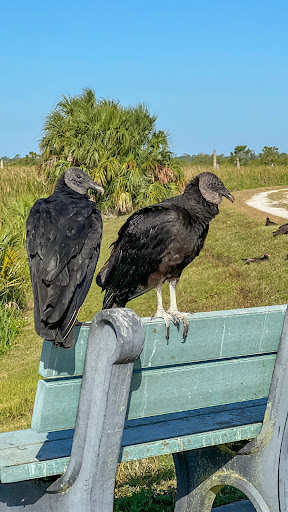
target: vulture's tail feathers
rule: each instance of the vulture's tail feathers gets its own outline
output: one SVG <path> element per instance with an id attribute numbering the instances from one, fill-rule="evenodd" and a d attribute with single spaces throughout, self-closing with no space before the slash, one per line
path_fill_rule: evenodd
<path id="1" fill-rule="evenodd" d="M 125 306 L 126 302 L 123 304 L 119 304 L 117 298 L 117 293 L 116 293 L 111 290 L 107 290 L 105 293 L 104 299 L 103 301 L 103 305 L 102 309 L 108 309 L 117 307 L 121 307 Z"/>
<path id="2" fill-rule="evenodd" d="M 107 280 L 112 269 L 115 263 L 115 262 L 117 255 L 112 253 L 111 255 L 102 268 L 99 272 L 96 277 L 96 284 L 104 290 L 106 286 Z"/>
<path id="3" fill-rule="evenodd" d="M 97 275 L 96 278 L 96 284 L 103 289 L 104 284 L 106 275 L 108 270 L 108 262 L 106 262 L 106 263 Z"/>
<path id="4" fill-rule="evenodd" d="M 59 329 L 58 331 L 55 340 L 54 339 L 53 343 L 55 346 L 59 346 L 65 348 L 71 348 L 73 347 L 75 342 L 74 335 L 74 329 L 72 328 L 69 332 L 68 334 L 67 334 L 63 337 Z"/>

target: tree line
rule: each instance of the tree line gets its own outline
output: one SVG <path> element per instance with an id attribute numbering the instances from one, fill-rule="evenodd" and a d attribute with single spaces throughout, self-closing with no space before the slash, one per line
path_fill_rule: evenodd
<path id="1" fill-rule="evenodd" d="M 223 154 L 217 155 L 217 163 L 220 165 L 231 164 L 237 164 L 237 160 L 241 166 L 250 165 L 288 165 L 288 154 L 284 152 L 279 152 L 279 148 L 272 146 L 264 146 L 262 150 L 259 154 L 255 154 L 255 151 L 250 149 L 247 145 L 237 145 L 228 157 Z M 200 153 L 192 155 L 185 153 L 183 155 L 176 157 L 177 159 L 197 165 L 211 166 L 213 163 L 213 154 Z"/>
<path id="2" fill-rule="evenodd" d="M 260 153 L 256 154 L 254 150 L 249 149 L 246 145 L 237 145 L 229 156 L 222 154 L 217 155 L 217 160 L 218 164 L 226 164 L 237 163 L 237 156 L 241 165 L 245 165 L 253 163 L 256 165 L 288 165 L 288 154 L 284 152 L 279 152 L 279 148 L 272 146 L 265 146 Z M 205 153 L 200 152 L 200 153 L 191 155 L 185 152 L 182 156 L 177 156 L 171 152 L 171 160 L 178 160 L 192 163 L 196 165 L 204 165 L 211 166 L 213 162 L 213 154 Z M 22 158 L 18 153 L 12 158 L 5 156 L 0 157 L 6 165 L 32 165 L 41 163 L 42 159 L 41 155 L 31 151 Z"/>

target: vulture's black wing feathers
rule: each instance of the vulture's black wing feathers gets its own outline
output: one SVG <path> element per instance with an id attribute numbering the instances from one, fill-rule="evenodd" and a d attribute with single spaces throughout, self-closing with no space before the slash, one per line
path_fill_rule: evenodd
<path id="1" fill-rule="evenodd" d="M 103 308 L 108 308 L 114 305 L 123 306 L 130 300 L 153 288 L 161 275 L 163 283 L 166 279 L 180 276 L 184 267 L 198 255 L 203 245 L 208 229 L 208 224 L 204 226 L 192 221 L 191 216 L 186 209 L 167 201 L 156 205 L 145 208 L 133 214 L 119 230 L 118 238 L 113 244 L 113 249 L 110 257 L 99 273 L 96 279 L 97 284 L 106 290 L 103 304 Z"/>
<path id="2" fill-rule="evenodd" d="M 34 307 L 35 327 L 38 334 L 43 338 L 65 344 L 65 338 L 69 333 L 75 322 L 77 314 L 89 289 L 93 276 L 99 255 L 102 233 L 102 222 L 100 214 L 93 202 L 77 193 L 57 191 L 50 197 L 36 201 L 27 220 L 27 235 L 26 242 L 34 299 Z"/>
<path id="3" fill-rule="evenodd" d="M 118 233 L 118 239 L 114 242 L 110 257 L 97 276 L 96 282 L 105 292 L 103 308 L 125 306 L 127 301 L 138 296 L 155 287 L 161 287 L 165 281 L 178 280 L 183 270 L 199 253 L 204 243 L 209 227 L 209 223 L 219 212 L 218 208 L 223 196 L 233 202 L 233 197 L 218 177 L 212 173 L 206 172 L 200 174 L 188 183 L 183 193 L 152 206 L 142 209 L 130 216 Z"/>

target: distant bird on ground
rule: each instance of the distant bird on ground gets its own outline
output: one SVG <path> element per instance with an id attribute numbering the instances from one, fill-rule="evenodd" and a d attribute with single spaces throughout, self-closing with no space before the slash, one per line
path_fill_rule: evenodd
<path id="1" fill-rule="evenodd" d="M 246 258 L 242 258 L 242 261 L 244 261 L 246 265 L 247 264 L 256 263 L 260 263 L 264 261 L 269 259 L 269 254 L 265 253 L 263 257 Z"/>
<path id="2" fill-rule="evenodd" d="M 273 236 L 276 237 L 274 236 L 288 234 L 288 223 L 284 223 L 286 224 L 281 225 L 277 230 L 273 232 Z"/>
<path id="3" fill-rule="evenodd" d="M 187 313 L 178 312 L 176 300 L 176 286 L 183 270 L 199 253 L 202 248 L 209 229 L 209 222 L 219 213 L 218 206 L 224 196 L 233 202 L 233 197 L 221 181 L 214 173 L 204 172 L 194 178 L 186 187 L 183 194 L 163 201 L 155 205 L 144 208 L 131 215 L 119 231 L 117 240 L 112 244 L 113 248 L 110 257 L 97 276 L 96 282 L 105 292 L 103 304 L 103 309 L 125 306 L 128 301 L 156 287 L 157 297 L 157 311 L 153 318 L 163 318 L 166 325 L 166 336 L 169 337 L 169 321 L 179 324 L 182 319 L 184 323 L 184 338 L 187 334 L 188 328 Z M 167 312 L 163 309 L 162 296 L 162 286 L 165 281 L 169 281 L 170 295 L 170 307 Z"/>
<path id="4" fill-rule="evenodd" d="M 73 327 L 76 321 L 77 315 L 91 284 L 99 255 L 102 235 L 102 222 L 100 213 L 87 194 L 90 188 L 104 193 L 104 190 L 79 168 L 72 167 L 60 176 L 56 184 L 54 192 L 50 197 L 37 200 L 33 206 L 29 215 L 26 226 L 27 230 L 26 245 L 34 297 L 34 314 L 35 328 L 38 335 L 60 346 L 70 348 L 74 343 Z"/>
<path id="5" fill-rule="evenodd" d="M 272 221 L 271 221 L 269 217 L 266 217 L 266 221 L 265 226 L 276 225 L 278 224 L 276 223 Z"/>

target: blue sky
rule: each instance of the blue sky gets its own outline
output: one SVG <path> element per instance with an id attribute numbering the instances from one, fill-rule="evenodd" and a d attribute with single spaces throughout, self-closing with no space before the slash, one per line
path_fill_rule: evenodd
<path id="1" fill-rule="evenodd" d="M 178 154 L 205 152 L 212 153 L 214 146 L 218 153 L 229 154 L 237 144 L 246 144 L 258 153 L 266 145 L 276 146 L 282 151 L 288 152 L 288 33 L 287 29 L 288 1 L 219 0 L 185 1 L 156 0 L 88 1 L 77 2 L 66 0 L 43 2 L 17 0 L 3 3 L 1 8 L 0 143 L 0 156 L 24 155 L 30 151 L 37 151 L 42 128 L 45 117 L 63 95 L 79 95 L 84 87 L 92 87 L 98 97 L 117 98 L 125 105 L 148 104 L 152 113 L 158 115 L 157 128 L 169 131 L 172 150 Z"/>

